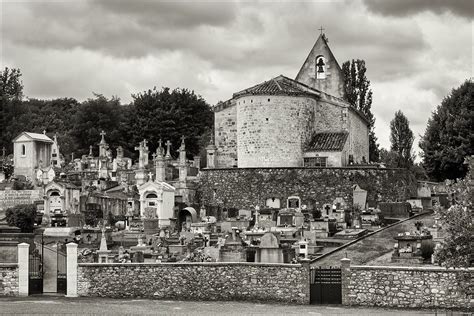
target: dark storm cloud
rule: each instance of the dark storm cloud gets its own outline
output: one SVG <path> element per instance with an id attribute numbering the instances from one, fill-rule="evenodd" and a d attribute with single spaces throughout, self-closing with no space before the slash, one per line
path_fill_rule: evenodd
<path id="1" fill-rule="evenodd" d="M 140 24 L 155 27 L 159 26 L 169 28 L 190 28 L 202 25 L 220 26 L 224 26 L 232 22 L 236 16 L 235 3 L 229 2 L 211 2 L 167 1 L 133 0 L 135 1 L 123 0 L 112 1 L 110 0 L 99 0 L 92 3 L 102 8 L 106 11 L 118 14 L 125 18 L 130 17 L 140 22 Z"/>
<path id="2" fill-rule="evenodd" d="M 439 14 L 439 13 L 450 12 L 453 14 L 467 18 L 471 18 L 474 17 L 474 5 L 472 0 L 387 0 L 364 0 L 367 7 L 372 12 L 388 16 L 403 16 L 420 13 L 421 12 L 428 11 Z"/>

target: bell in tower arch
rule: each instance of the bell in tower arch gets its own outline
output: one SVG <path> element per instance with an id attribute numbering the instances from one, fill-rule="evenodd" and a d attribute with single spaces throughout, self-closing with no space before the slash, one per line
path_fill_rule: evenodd
<path id="1" fill-rule="evenodd" d="M 316 66 L 317 64 L 317 72 L 320 73 L 324 73 L 324 65 L 325 65 L 324 61 L 322 57 L 318 58 L 318 60 Z"/>

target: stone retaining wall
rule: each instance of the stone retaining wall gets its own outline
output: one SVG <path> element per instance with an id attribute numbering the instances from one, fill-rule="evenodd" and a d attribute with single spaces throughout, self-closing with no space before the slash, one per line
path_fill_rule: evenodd
<path id="1" fill-rule="evenodd" d="M 234 263 L 133 263 L 121 264 L 117 263 L 103 264 L 82 263 L 78 265 L 77 278 L 77 292 L 79 296 L 88 296 L 121 298 L 128 297 L 189 300 L 233 300 L 256 301 L 268 301 L 288 303 L 309 304 L 310 295 L 309 290 L 309 265 Z"/>
<path id="2" fill-rule="evenodd" d="M 0 190 L 0 210 L 5 210 L 11 207 L 22 204 L 31 204 L 36 201 L 40 201 L 44 198 L 42 198 L 41 190 Z"/>
<path id="3" fill-rule="evenodd" d="M 472 279 L 474 275 L 474 269 L 452 269 L 425 267 L 388 267 L 354 266 L 343 268 L 343 305 L 349 305 L 395 307 L 400 308 L 442 308 L 469 309 L 472 298 Z"/>
<path id="4" fill-rule="evenodd" d="M 286 207 L 286 199 L 290 196 L 300 196 L 302 205 L 312 207 L 318 202 L 320 207 L 326 203 L 332 204 L 335 198 L 342 197 L 348 205 L 352 205 L 353 195 L 353 187 L 356 183 L 363 189 L 368 191 L 368 200 L 381 202 L 394 201 L 404 201 L 415 194 L 417 186 L 416 180 L 406 169 L 386 169 L 370 167 L 343 167 L 341 168 L 244 168 L 222 169 L 203 169 L 200 174 L 200 182 L 197 194 L 200 198 L 203 205 L 220 205 L 226 208 L 249 208 L 256 205 L 264 206 L 267 199 L 277 198 L 281 200 L 281 207 Z"/>
<path id="5" fill-rule="evenodd" d="M 0 296 L 18 296 L 19 291 L 18 274 L 18 265 L 16 264 L 4 263 L 0 263 Z"/>

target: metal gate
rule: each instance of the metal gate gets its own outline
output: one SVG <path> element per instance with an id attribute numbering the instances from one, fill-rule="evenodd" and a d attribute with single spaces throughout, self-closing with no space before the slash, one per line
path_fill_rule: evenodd
<path id="1" fill-rule="evenodd" d="M 312 267 L 310 270 L 310 294 L 311 304 L 342 304 L 341 272 L 341 267 L 331 267 L 327 268 L 317 267 Z"/>
<path id="2" fill-rule="evenodd" d="M 28 276 L 29 280 L 28 285 L 28 291 L 29 295 L 35 294 L 39 294 L 43 293 L 43 263 L 42 256 L 37 252 L 35 252 L 29 256 L 29 267 Z"/>
<path id="3" fill-rule="evenodd" d="M 57 252 L 57 293 L 59 293 L 66 294 L 67 288 L 67 275 L 66 271 L 67 265 L 66 255 L 65 253 L 61 251 L 60 247 L 58 245 Z"/>

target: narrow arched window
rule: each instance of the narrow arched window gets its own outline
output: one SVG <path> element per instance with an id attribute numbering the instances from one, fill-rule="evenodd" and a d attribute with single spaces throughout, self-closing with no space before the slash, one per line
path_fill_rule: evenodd
<path id="1" fill-rule="evenodd" d="M 321 56 L 321 55 L 316 58 L 316 78 L 319 79 L 325 79 L 326 77 L 326 64 L 324 56 Z"/>
<path id="2" fill-rule="evenodd" d="M 25 145 L 22 145 L 22 149 L 21 152 L 22 156 L 26 156 L 26 149 Z"/>

